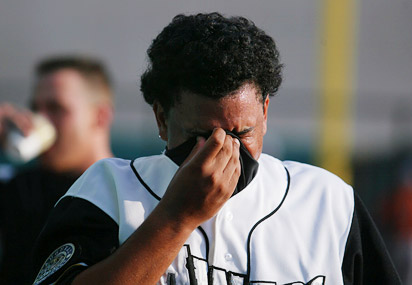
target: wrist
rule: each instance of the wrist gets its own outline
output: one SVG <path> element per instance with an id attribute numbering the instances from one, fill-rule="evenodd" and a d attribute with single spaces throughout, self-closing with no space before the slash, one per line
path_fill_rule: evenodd
<path id="1" fill-rule="evenodd" d="M 190 214 L 180 212 L 174 209 L 170 209 L 162 203 L 160 203 L 153 211 L 150 215 L 149 218 L 153 220 L 154 224 L 158 226 L 158 228 L 169 228 L 177 234 L 185 234 L 188 236 L 201 224 L 195 220 L 193 216 L 189 215 Z"/>

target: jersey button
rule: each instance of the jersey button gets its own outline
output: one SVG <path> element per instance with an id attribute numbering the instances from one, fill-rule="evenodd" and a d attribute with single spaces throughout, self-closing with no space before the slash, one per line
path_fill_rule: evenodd
<path id="1" fill-rule="evenodd" d="M 224 255 L 226 261 L 231 261 L 232 259 L 232 255 L 230 253 L 226 253 L 225 256 Z"/>

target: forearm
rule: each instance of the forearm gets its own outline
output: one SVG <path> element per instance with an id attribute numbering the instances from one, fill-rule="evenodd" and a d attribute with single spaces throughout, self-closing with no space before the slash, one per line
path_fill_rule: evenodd
<path id="1" fill-rule="evenodd" d="M 129 238 L 117 251 L 106 259 L 96 264 L 79 274 L 72 283 L 76 285 L 79 284 L 153 284 L 157 282 L 172 262 L 195 227 L 189 227 L 183 222 L 171 219 L 164 210 L 158 207 L 152 213 L 147 219 Z"/>
<path id="2" fill-rule="evenodd" d="M 228 135 L 221 129 L 216 129 L 212 135 L 206 142 L 199 140 L 187 162 L 181 166 L 169 185 L 165 194 L 158 205 L 144 222 L 114 254 L 78 275 L 72 284 L 154 284 L 159 280 L 173 261 L 192 232 L 201 224 L 215 215 L 233 193 L 240 174 L 239 151 L 239 142 Z"/>

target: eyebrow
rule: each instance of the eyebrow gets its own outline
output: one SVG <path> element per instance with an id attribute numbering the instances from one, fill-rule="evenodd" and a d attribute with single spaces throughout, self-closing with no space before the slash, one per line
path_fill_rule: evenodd
<path id="1" fill-rule="evenodd" d="M 255 127 L 251 127 L 247 128 L 241 131 L 237 132 L 233 130 L 232 133 L 234 133 L 236 135 L 242 135 L 250 132 L 254 130 Z"/>

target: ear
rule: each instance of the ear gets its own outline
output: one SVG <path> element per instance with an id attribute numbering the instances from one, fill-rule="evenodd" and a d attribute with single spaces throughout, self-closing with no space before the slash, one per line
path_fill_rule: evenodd
<path id="1" fill-rule="evenodd" d="M 267 118 L 269 103 L 270 102 L 269 95 L 268 95 L 265 100 L 263 104 L 263 114 L 264 116 L 263 121 L 264 119 L 263 124 L 263 130 L 264 134 L 266 134 L 267 128 Z"/>
<path id="2" fill-rule="evenodd" d="M 96 108 L 97 113 L 96 122 L 97 122 L 97 126 L 101 128 L 110 128 L 111 124 L 113 120 L 114 113 L 113 106 L 110 104 L 102 103 L 96 106 L 97 110 Z"/>
<path id="3" fill-rule="evenodd" d="M 155 115 L 159 133 L 160 138 L 165 141 L 167 142 L 168 138 L 167 133 L 167 123 L 166 114 L 162 106 L 157 101 L 153 103 L 153 110 Z"/>

